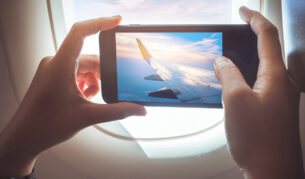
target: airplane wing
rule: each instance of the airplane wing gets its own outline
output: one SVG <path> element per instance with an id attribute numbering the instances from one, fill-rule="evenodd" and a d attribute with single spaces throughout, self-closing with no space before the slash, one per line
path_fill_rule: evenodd
<path id="1" fill-rule="evenodd" d="M 204 70 L 199 68 L 178 64 L 177 63 L 153 58 L 144 46 L 140 40 L 141 39 L 136 39 L 141 53 L 145 61 L 155 70 L 156 70 L 156 74 L 145 77 L 146 80 L 163 81 L 167 83 L 167 88 L 161 89 L 157 91 L 149 93 L 149 96 L 154 97 L 174 99 L 178 99 L 182 102 L 191 103 L 197 102 L 214 103 L 218 103 L 221 99 L 221 86 L 216 77 L 214 71 L 208 70 Z"/>

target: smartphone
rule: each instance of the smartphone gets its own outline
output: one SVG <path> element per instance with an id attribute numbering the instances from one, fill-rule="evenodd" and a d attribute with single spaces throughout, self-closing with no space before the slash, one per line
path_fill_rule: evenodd
<path id="1" fill-rule="evenodd" d="M 237 66 L 240 70 L 247 83 L 252 87 L 256 79 L 258 65 L 257 38 L 251 29 L 249 25 L 122 25 L 108 31 L 102 31 L 100 34 L 100 50 L 102 93 L 103 98 L 106 103 L 113 103 L 127 101 L 149 106 L 200 107 L 222 108 L 222 88 L 220 83 L 216 77 L 213 64 L 215 59 L 219 56 L 225 56 L 231 59 Z"/>

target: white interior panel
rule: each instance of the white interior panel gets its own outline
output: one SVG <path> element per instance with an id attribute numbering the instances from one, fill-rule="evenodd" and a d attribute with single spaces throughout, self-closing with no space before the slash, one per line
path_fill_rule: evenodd
<path id="1" fill-rule="evenodd" d="M 149 159 L 135 141 L 130 141 L 114 138 L 98 131 L 94 127 L 89 127 L 78 134 L 72 139 L 64 143 L 53 148 L 51 151 L 57 158 L 67 165 L 84 174 L 89 175 L 94 178 L 145 178 L 174 178 L 178 179 L 189 178 L 209 178 L 225 172 L 236 167 L 226 147 L 227 146 L 222 147 L 207 154 L 181 158 L 159 159 Z"/>
<path id="2" fill-rule="evenodd" d="M 36 0 L 19 1 L 17 0 L 2 0 L 0 3 L 0 9 L 1 35 L 8 63 L 8 69 L 11 73 L 13 85 L 16 89 L 18 99 L 20 100 L 24 95 L 33 77 L 40 60 L 45 56 L 54 55 L 54 46 L 46 3 L 46 1 Z"/>
<path id="3" fill-rule="evenodd" d="M 53 148 L 42 154 L 37 163 L 36 168 L 36 173 L 38 178 L 56 178 L 60 179 L 69 178 L 79 179 L 100 178 L 208 178 L 220 179 L 229 178 L 242 178 L 241 173 L 232 159 L 225 145 L 220 145 L 212 150 L 183 157 L 173 157 L 169 158 L 159 157 L 151 157 L 144 151 L 147 146 L 142 145 L 136 141 L 131 141 L 119 139 L 108 135 L 99 131 L 92 127 L 89 127 L 78 134 L 70 140 Z M 1 86 L 0 91 L 0 131 L 14 113 L 18 105 L 18 101 L 22 98 L 31 81 L 40 60 L 45 56 L 55 54 L 54 46 L 46 1 L 36 0 L 19 1 L 15 0 L 2 0 L 0 3 L 0 35 L 1 39 L 0 54 L 0 82 Z M 302 141 L 303 149 L 305 149 L 305 97 L 302 93 L 300 112 Z M 148 145 L 166 150 L 169 143 L 164 144 L 151 141 Z M 188 150 L 206 150 L 197 146 L 192 146 L 188 143 L 182 143 L 190 146 Z M 204 141 L 204 133 L 195 135 Z M 281 24 L 280 19 L 270 19 L 277 24 Z M 225 133 L 221 133 L 221 140 Z M 222 144 L 226 143 L 222 140 Z"/>
<path id="4" fill-rule="evenodd" d="M 92 178 L 68 166 L 60 160 L 54 156 L 51 152 L 47 151 L 43 153 L 42 153 L 38 159 L 35 166 L 35 174 L 36 178 L 41 179 L 88 179 Z"/>

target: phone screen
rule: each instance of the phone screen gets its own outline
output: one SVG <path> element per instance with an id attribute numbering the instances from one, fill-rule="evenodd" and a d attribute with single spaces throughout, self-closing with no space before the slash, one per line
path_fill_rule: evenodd
<path id="1" fill-rule="evenodd" d="M 221 84 L 217 79 L 214 70 L 214 60 L 219 56 L 223 55 L 223 32 L 128 32 L 115 32 L 116 48 L 117 85 L 118 93 L 118 101 L 150 102 L 183 103 L 192 103 L 196 104 L 200 103 L 209 104 L 221 104 Z"/>

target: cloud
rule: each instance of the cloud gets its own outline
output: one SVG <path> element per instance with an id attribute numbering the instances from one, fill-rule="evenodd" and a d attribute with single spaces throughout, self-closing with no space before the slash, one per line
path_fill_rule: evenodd
<path id="1" fill-rule="evenodd" d="M 201 68 L 197 68 L 186 66 L 181 66 L 176 70 L 180 71 L 180 74 L 182 74 L 182 80 L 185 84 L 193 86 L 198 86 L 200 87 L 204 86 L 204 87 L 208 86 L 211 88 L 217 89 L 221 89 L 221 86 L 218 81 L 215 75 L 214 71 L 199 69 Z"/>
<path id="2" fill-rule="evenodd" d="M 206 64 L 213 63 L 213 60 L 222 53 L 222 47 L 217 44 L 217 41 L 222 39 L 214 37 L 212 40 L 213 35 L 209 38 L 205 38 L 199 41 L 191 42 L 186 39 L 176 38 L 172 36 L 166 35 L 166 33 L 119 33 L 116 35 L 117 49 L 117 58 L 125 58 L 137 60 L 143 60 L 138 46 L 135 38 L 139 38 L 150 54 L 155 58 L 161 60 L 165 60 L 187 65 L 197 66 L 201 64 Z"/>
<path id="3" fill-rule="evenodd" d="M 191 0 L 102 0 L 104 1 L 96 0 L 75 0 L 77 5 L 75 10 L 78 20 L 90 19 L 91 18 L 112 16 L 120 14 L 123 18 L 122 23 L 125 24 L 165 24 L 191 24 L 204 23 L 213 24 L 228 23 L 231 19 L 231 10 L 232 4 L 231 0 Z"/>
<path id="4" fill-rule="evenodd" d="M 124 9 L 132 10 L 139 7 L 140 6 L 144 3 L 145 3 L 146 0 L 131 0 L 133 1 L 127 0 L 129 1 L 125 0 L 117 0 L 117 4 L 123 9 L 126 8 Z"/>

